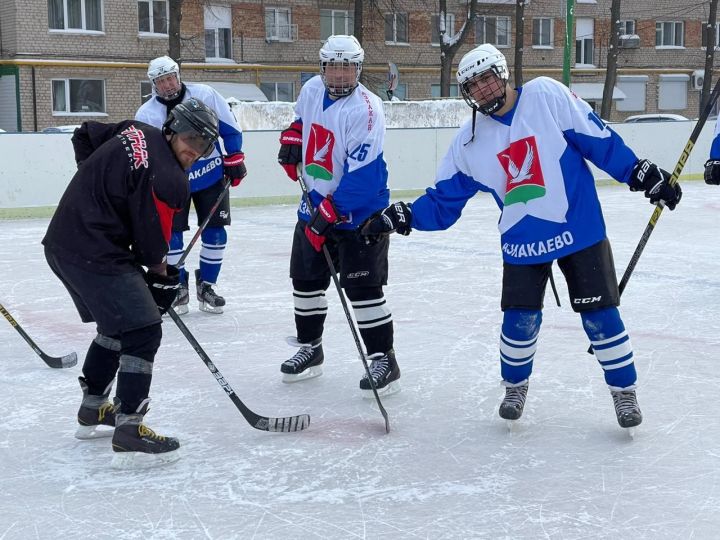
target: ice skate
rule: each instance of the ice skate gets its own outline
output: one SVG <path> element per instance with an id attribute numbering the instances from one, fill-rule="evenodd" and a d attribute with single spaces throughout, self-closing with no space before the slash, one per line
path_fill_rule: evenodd
<path id="1" fill-rule="evenodd" d="M 513 429 L 515 422 L 522 416 L 527 395 L 528 387 L 529 383 L 526 379 L 524 382 L 514 385 L 505 381 L 501 382 L 505 388 L 505 396 L 499 408 L 499 413 L 500 417 L 506 420 L 506 425 L 509 431 Z"/>
<path id="2" fill-rule="evenodd" d="M 114 405 L 108 401 L 108 396 L 112 385 L 112 381 L 108 386 L 103 395 L 92 395 L 88 394 L 89 388 L 86 380 L 83 376 L 78 378 L 83 394 L 83 399 L 77 414 L 77 419 L 79 425 L 75 433 L 75 437 L 84 440 L 113 436 L 116 420 L 116 411 Z"/>
<path id="3" fill-rule="evenodd" d="M 642 414 L 637 401 L 636 393 L 634 387 L 627 387 L 629 388 L 615 390 L 611 388 L 611 392 L 618 423 L 623 428 L 628 429 L 628 433 L 632 438 L 635 432 L 634 428 L 642 423 Z"/>
<path id="4" fill-rule="evenodd" d="M 301 347 L 292 357 L 281 364 L 281 371 L 283 374 L 283 383 L 292 383 L 317 377 L 322 375 L 322 364 L 324 360 L 324 354 L 322 346 L 322 338 L 319 338 L 308 344 L 296 343 Z"/>
<path id="5" fill-rule="evenodd" d="M 225 299 L 221 296 L 217 295 L 213 289 L 213 284 L 203 281 L 200 275 L 200 269 L 194 271 L 195 272 L 197 295 L 200 310 L 208 313 L 221 314 L 225 305 Z"/>
<path id="6" fill-rule="evenodd" d="M 132 469 L 152 467 L 176 461 L 180 458 L 179 450 L 180 444 L 176 438 L 159 435 L 142 423 L 143 418 L 150 400 L 148 398 L 143 401 L 134 414 L 116 413 L 116 427 L 113 435 L 112 446 L 114 454 L 111 466 L 117 469 Z M 119 401 L 115 403 L 117 410 L 120 410 Z"/>
<path id="7" fill-rule="evenodd" d="M 173 302 L 172 307 L 178 315 L 183 315 L 188 313 L 189 309 L 189 290 L 187 278 L 187 273 L 183 272 L 184 277 L 181 280 L 179 291 L 176 300 Z"/>
<path id="8" fill-rule="evenodd" d="M 394 350 L 391 350 L 386 353 L 376 353 L 370 356 L 371 364 L 369 370 L 379 397 L 388 396 L 400 391 L 399 379 L 400 377 L 400 370 L 395 357 Z M 363 397 L 367 399 L 374 399 L 374 394 L 366 373 L 360 381 L 359 386 L 363 393 Z"/>

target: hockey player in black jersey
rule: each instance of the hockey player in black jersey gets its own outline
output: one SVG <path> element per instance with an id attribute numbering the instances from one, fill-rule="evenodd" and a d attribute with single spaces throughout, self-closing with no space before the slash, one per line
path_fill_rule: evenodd
<path id="1" fill-rule="evenodd" d="M 218 119 L 214 112 L 198 100 L 192 99 L 176 107 L 161 130 L 137 121 L 126 121 L 115 124 L 84 122 L 72 137 L 78 169 L 61 199 L 43 241 L 48 264 L 67 289 L 83 322 L 95 322 L 98 331 L 88 350 L 79 380 L 84 396 L 78 412 L 78 439 L 111 435 L 115 467 L 131 466 L 136 462 L 169 462 L 178 458 L 179 441 L 175 438 L 158 435 L 142 423 L 148 407 L 154 357 L 161 343 L 161 315 L 174 302 L 179 286 L 178 270 L 166 263 L 173 216 L 184 206 L 189 196 L 187 170 L 196 160 L 212 151 L 218 135 Z M 108 398 L 116 375 L 117 384 L 113 405 Z"/>

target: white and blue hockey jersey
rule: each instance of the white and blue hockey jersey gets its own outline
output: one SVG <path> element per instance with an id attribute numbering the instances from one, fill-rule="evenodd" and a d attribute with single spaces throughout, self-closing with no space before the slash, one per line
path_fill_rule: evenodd
<path id="1" fill-rule="evenodd" d="M 338 212 L 348 220 L 336 227 L 343 229 L 354 229 L 374 212 L 387 206 L 389 202 L 388 175 L 383 153 L 385 130 L 385 120 L 381 100 L 360 83 L 351 95 L 335 100 L 330 99 L 320 76 L 314 76 L 302 88 L 295 107 L 295 114 L 302 123 L 304 178 L 314 207 L 331 193 Z M 311 215 L 302 200 L 297 214 L 300 219 L 307 221 Z"/>
<path id="2" fill-rule="evenodd" d="M 202 84 L 189 83 L 184 85 L 186 89 L 182 101 L 184 102 L 191 98 L 197 98 L 217 113 L 219 120 L 219 132 L 225 154 L 231 154 L 242 150 L 242 132 L 226 101 L 219 93 L 209 86 Z M 189 169 L 190 191 L 195 192 L 206 188 L 214 184 L 223 178 L 223 173 L 221 149 L 218 141 L 215 151 L 207 158 L 201 158 Z M 135 119 L 159 128 L 163 126 L 167 118 L 167 107 L 153 93 L 153 97 L 141 106 L 136 113 Z"/>
<path id="3" fill-rule="evenodd" d="M 513 109 L 501 116 L 478 115 L 473 139 L 471 120 L 461 127 L 439 166 L 435 185 L 413 203 L 413 228 L 420 230 L 445 230 L 456 222 L 468 200 L 479 191 L 490 192 L 501 210 L 498 224 L 504 261 L 511 264 L 535 264 L 555 260 L 595 244 L 606 237 L 606 230 L 592 174 L 585 158 L 619 181 L 627 183 L 637 157 L 621 138 L 594 113 L 589 105 L 558 82 L 546 77 L 538 77 L 517 90 L 519 94 Z"/>

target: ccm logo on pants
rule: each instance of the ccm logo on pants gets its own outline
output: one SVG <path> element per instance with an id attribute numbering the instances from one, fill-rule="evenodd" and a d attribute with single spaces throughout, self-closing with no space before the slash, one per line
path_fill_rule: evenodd
<path id="1" fill-rule="evenodd" d="M 573 299 L 573 304 L 589 304 L 597 302 L 601 302 L 602 296 L 598 296 L 596 297 L 577 298 Z"/>

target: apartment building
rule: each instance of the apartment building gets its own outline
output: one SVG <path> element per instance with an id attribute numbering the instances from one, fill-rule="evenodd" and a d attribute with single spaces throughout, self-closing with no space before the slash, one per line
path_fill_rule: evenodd
<path id="1" fill-rule="evenodd" d="M 169 0 L 0 0 L 0 127 L 8 131 L 36 131 L 51 126 L 79 123 L 87 119 L 115 121 L 130 117 L 150 92 L 145 69 L 150 59 L 168 52 Z M 226 83 L 224 90 L 238 99 L 257 99 L 257 87 L 268 100 L 295 101 L 302 84 L 317 72 L 317 52 L 323 40 L 332 33 L 355 33 L 354 0 L 184 0 L 182 4 L 181 39 L 182 77 L 187 81 Z M 622 30 L 617 83 L 610 120 L 621 120 L 629 115 L 647 112 L 671 112 L 696 117 L 705 61 L 704 30 L 708 20 L 709 1 L 638 0 L 623 2 L 620 23 Z M 377 0 L 363 2 L 363 45 L 366 51 L 364 83 L 385 98 L 389 62 L 398 66 L 400 81 L 394 95 L 400 99 L 416 100 L 440 97 L 439 9 L 437 0 Z M 599 110 L 611 27 L 609 17 L 611 0 L 576 0 L 571 87 Z M 523 55 L 524 80 L 543 75 L 561 79 L 566 25 L 566 0 L 525 0 Z M 516 35 L 515 0 L 478 0 L 478 12 L 465 42 L 454 59 L 454 66 L 464 53 L 483 41 L 493 43 L 505 53 L 513 75 Z M 458 32 L 466 19 L 466 0 L 447 0 L 446 27 Z M 450 86 L 451 97 L 459 95 L 457 85 Z M 716 48 L 720 43 L 717 30 L 713 38 Z"/>

